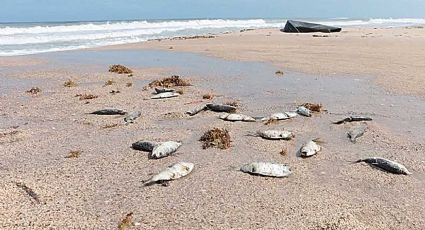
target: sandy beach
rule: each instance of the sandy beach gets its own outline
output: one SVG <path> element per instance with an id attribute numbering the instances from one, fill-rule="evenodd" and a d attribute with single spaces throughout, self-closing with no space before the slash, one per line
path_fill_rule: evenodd
<path id="1" fill-rule="evenodd" d="M 352 28 L 336 34 L 285 34 L 277 30 L 265 29 L 216 35 L 214 38 L 172 39 L 83 50 L 0 58 L 0 229 L 117 229 L 120 222 L 128 213 L 133 213 L 132 225 L 127 229 L 418 229 L 425 229 L 423 214 L 425 210 L 425 130 L 425 78 L 423 57 L 425 53 L 425 28 L 367 29 Z M 325 110 L 310 117 L 299 117 L 266 125 L 262 122 L 245 123 L 221 121 L 217 112 L 205 111 L 191 117 L 185 111 L 210 102 L 219 103 L 238 102 L 238 112 L 255 117 L 267 116 L 273 113 L 295 110 L 302 102 L 321 103 Z M 178 97 L 162 100 L 150 100 L 153 89 L 147 88 L 148 82 L 178 74 L 193 86 L 175 87 L 184 94 Z M 193 173 L 172 182 L 167 186 L 155 185 L 144 187 L 143 182 L 166 167 L 180 161 L 195 163 Z M 182 141 L 182 145 L 174 155 L 157 160 L 149 159 L 147 153 L 132 149 L 131 144 L 139 140 L 166 141 Z M 289 165 L 293 174 L 286 178 L 275 178 L 256 176 L 240 172 L 240 166 L 255 161 L 275 162 Z M 202 149 L 199 139 L 203 133 L 214 127 L 230 130 L 231 145 L 229 149 Z M 364 163 L 352 163 L 359 159 L 374 156 L 395 160 L 407 167 L 413 175 L 396 175 L 379 170 Z M 372 117 L 365 134 L 354 145 L 347 137 L 348 129 L 359 124 L 355 122 L 337 125 L 331 123 L 353 114 Z M 88 114 L 96 110 L 111 107 L 130 111 L 140 111 L 142 115 L 134 124 L 124 124 L 123 116 L 99 116 Z M 296 137 L 289 141 L 269 141 L 250 135 L 258 130 L 281 129 L 293 131 Z M 313 157 L 301 158 L 297 153 L 303 142 L 320 137 L 323 149 Z M 133 70 L 133 75 L 108 73 L 111 64 L 122 64 Z M 92 94 L 98 98 L 80 101 L 78 94 Z M 37 200 L 30 196 L 19 184 L 24 184 L 36 194 Z M 71 151 L 80 151 L 79 158 L 66 158 Z M 25 92 L 38 86 L 42 91 L 35 95 Z M 76 83 L 76 87 L 63 87 L 68 79 Z M 213 94 L 213 99 L 203 99 L 204 94 Z M 279 154 L 283 149 L 288 150 L 286 155 Z M 283 71 L 283 75 L 274 74 L 278 70 Z"/>

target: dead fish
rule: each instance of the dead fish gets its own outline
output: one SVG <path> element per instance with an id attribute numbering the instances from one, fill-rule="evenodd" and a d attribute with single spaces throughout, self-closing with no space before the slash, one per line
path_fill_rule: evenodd
<path id="1" fill-rule="evenodd" d="M 207 109 L 206 105 L 201 105 L 197 107 L 196 107 L 193 109 L 186 111 L 186 115 L 187 114 L 191 116 L 193 116 L 197 114 L 202 111 L 203 111 Z"/>
<path id="2" fill-rule="evenodd" d="M 230 106 L 231 105 L 217 104 L 208 104 L 206 105 L 209 110 L 216 112 L 221 112 L 232 113 L 236 112 L 236 107 Z"/>
<path id="3" fill-rule="evenodd" d="M 175 89 L 169 88 L 155 88 L 155 93 L 158 94 L 164 93 L 167 92 L 175 92 Z"/>
<path id="4" fill-rule="evenodd" d="M 389 172 L 396 174 L 403 174 L 408 175 L 412 174 L 406 168 L 406 167 L 401 164 L 384 158 L 378 157 L 372 157 L 370 158 L 361 159 L 357 161 L 356 162 L 356 163 L 361 162 L 365 162 L 371 165 L 382 169 Z"/>
<path id="5" fill-rule="evenodd" d="M 138 141 L 132 144 L 132 148 L 136 150 L 143 151 L 151 152 L 154 148 L 154 147 L 158 145 L 159 143 L 151 141 L 146 141 L 142 140 L 144 141 Z"/>
<path id="6" fill-rule="evenodd" d="M 107 108 L 109 109 L 104 109 L 95 111 L 89 114 L 100 115 L 124 115 L 127 113 L 123 110 L 119 109 Z"/>
<path id="7" fill-rule="evenodd" d="M 177 150 L 182 144 L 183 143 L 172 141 L 167 141 L 169 142 L 164 142 L 155 146 L 152 151 L 149 157 L 155 159 L 163 158 L 164 157 L 168 156 L 177 151 Z"/>
<path id="8" fill-rule="evenodd" d="M 128 123 L 134 123 L 135 120 L 141 116 L 141 112 L 139 111 L 134 111 L 136 112 L 131 112 L 126 115 L 124 119 L 125 122 Z"/>
<path id="9" fill-rule="evenodd" d="M 151 96 L 151 99 L 163 99 L 176 97 L 180 96 L 180 94 L 175 92 L 163 92 L 165 93 L 161 93 Z"/>
<path id="10" fill-rule="evenodd" d="M 263 131 L 257 131 L 257 135 L 265 139 L 272 140 L 291 140 L 294 136 L 295 135 L 291 132 L 283 130 L 267 130 Z"/>
<path id="11" fill-rule="evenodd" d="M 307 108 L 303 106 L 299 106 L 301 107 L 298 107 L 297 112 L 299 114 L 307 117 L 311 117 L 312 115 L 311 116 L 311 111 Z"/>
<path id="12" fill-rule="evenodd" d="M 289 166 L 282 164 L 278 164 L 266 162 L 253 162 L 242 166 L 240 169 L 243 172 L 256 175 L 259 175 L 271 177 L 286 177 L 290 175 L 292 173 Z"/>
<path id="13" fill-rule="evenodd" d="M 218 117 L 223 120 L 235 122 L 236 121 L 253 122 L 257 121 L 252 117 L 246 115 L 240 114 L 231 114 L 227 113 L 220 116 Z"/>
<path id="14" fill-rule="evenodd" d="M 297 113 L 293 112 L 284 112 L 282 113 L 275 113 L 270 115 L 270 116 L 262 118 L 261 120 L 263 121 L 272 120 L 285 120 L 290 119 L 297 116 Z"/>
<path id="15" fill-rule="evenodd" d="M 303 145 L 300 150 L 300 153 L 302 157 L 308 157 L 312 156 L 316 154 L 321 150 L 321 146 L 317 144 L 315 140 L 310 140 Z"/>
<path id="16" fill-rule="evenodd" d="M 356 126 L 351 128 L 348 133 L 348 137 L 349 137 L 351 142 L 354 143 L 356 143 L 357 138 L 361 137 L 366 132 L 367 128 L 368 127 L 363 125 L 361 126 Z"/>
<path id="17" fill-rule="evenodd" d="M 346 118 L 345 118 L 341 120 L 340 120 L 332 123 L 335 124 L 342 124 L 347 122 L 364 121 L 371 121 L 372 119 L 373 118 L 362 116 L 351 116 Z"/>
<path id="18" fill-rule="evenodd" d="M 175 180 L 188 175 L 192 171 L 194 167 L 193 163 L 184 162 L 180 162 L 170 166 L 159 173 L 155 175 L 150 179 L 145 182 L 144 183 L 145 186 L 152 185 L 152 184 L 166 181 Z"/>

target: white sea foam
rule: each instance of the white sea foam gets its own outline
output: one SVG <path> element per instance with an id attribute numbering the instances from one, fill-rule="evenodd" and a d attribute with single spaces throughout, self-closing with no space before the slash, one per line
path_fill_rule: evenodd
<path id="1" fill-rule="evenodd" d="M 118 44 L 122 44 L 146 41 L 150 39 L 161 38 L 169 38 L 179 36 L 201 35 L 250 28 L 282 28 L 285 24 L 287 20 L 266 20 L 262 19 L 236 20 L 214 19 L 216 20 L 180 20 L 158 21 L 137 21 L 103 22 L 62 23 L 29 24 L 0 24 L 0 56 L 11 56 L 87 48 Z M 338 18 L 327 20 L 317 20 L 309 21 L 331 25 L 346 27 L 359 26 L 363 27 L 373 26 L 378 27 L 401 26 L 425 24 L 425 19 L 406 18 L 404 19 L 384 19 L 352 20 L 344 18 Z"/>

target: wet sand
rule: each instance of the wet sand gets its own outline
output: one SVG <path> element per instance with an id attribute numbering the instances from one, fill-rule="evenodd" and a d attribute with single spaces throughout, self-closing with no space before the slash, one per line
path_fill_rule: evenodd
<path id="1" fill-rule="evenodd" d="M 0 228 L 5 229 L 115 229 L 128 212 L 134 212 L 134 225 L 132 229 L 389 229 L 425 229 L 425 223 L 422 216 L 425 205 L 425 177 L 424 100 L 423 96 L 399 94 L 382 87 L 376 77 L 353 73 L 348 76 L 341 74 L 329 76 L 305 73 L 284 69 L 284 76 L 275 75 L 276 67 L 272 62 L 234 61 L 172 50 L 120 49 L 116 47 L 112 50 L 78 51 L 29 56 L 46 62 L 28 66 L 5 66 L 0 74 L 0 158 L 1 187 Z M 235 100 L 241 104 L 239 111 L 244 114 L 258 116 L 295 109 L 298 104 L 306 102 L 322 103 L 326 111 L 309 118 L 301 117 L 266 126 L 262 123 L 231 123 L 220 120 L 217 113 L 203 112 L 190 118 L 183 112 L 200 104 L 210 102 L 226 102 Z M 166 100 L 149 100 L 152 90 L 142 90 L 148 82 L 177 73 L 192 82 L 193 86 L 182 88 L 184 95 Z M 171 182 L 167 188 L 159 185 L 143 188 L 143 181 L 164 168 L 179 161 L 189 161 L 196 165 L 190 176 Z M 258 177 L 238 172 L 237 167 L 253 161 L 268 161 L 289 164 L 294 174 L 287 178 L 274 178 Z M 176 155 L 157 160 L 148 159 L 147 153 L 130 149 L 131 143 L 143 139 L 159 141 L 178 140 L 184 142 Z M 232 145 L 228 150 L 209 149 L 203 150 L 198 140 L 204 132 L 213 127 L 225 127 L 231 131 Z M 359 114 L 373 117 L 366 134 L 354 144 L 347 139 L 347 130 L 355 124 L 334 125 L 330 123 L 351 114 Z M 373 168 L 363 163 L 353 164 L 355 160 L 369 156 L 381 156 L 404 164 L 413 174 L 408 176 L 390 174 Z M 94 116 L 86 113 L 106 107 L 114 107 L 132 111 L 142 111 L 142 116 L 135 124 L 123 125 L 123 116 Z M 293 141 L 269 141 L 247 135 L 258 130 L 283 128 L 294 132 L 296 136 Z M 323 140 L 323 150 L 313 158 L 302 159 L 295 154 L 304 141 L 319 137 Z M 108 65 L 117 63 L 126 65 L 135 71 L 133 77 L 107 73 Z M 23 182 L 39 196 L 39 204 L 14 183 Z M 75 94 L 88 93 L 100 96 L 94 100 L 80 101 Z M 42 91 L 38 96 L 32 96 L 24 92 L 34 86 L 40 87 Z M 73 159 L 65 158 L 71 150 L 81 150 L 81 157 Z M 70 78 L 80 85 L 66 89 L 62 84 Z M 218 95 L 212 100 L 201 99 L 206 92 Z M 178 44 L 206 41 L 205 40 L 175 41 L 175 48 Z M 115 83 L 110 86 L 104 86 L 105 81 L 113 79 Z M 278 153 L 284 148 L 289 150 L 285 157 Z M 119 94 L 111 95 L 110 90 L 120 90 Z M 116 123 L 116 127 L 104 128 Z"/>

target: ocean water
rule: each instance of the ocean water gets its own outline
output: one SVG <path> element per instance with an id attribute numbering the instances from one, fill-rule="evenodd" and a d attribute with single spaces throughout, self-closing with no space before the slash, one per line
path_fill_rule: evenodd
<path id="1" fill-rule="evenodd" d="M 204 19 L 202 20 L 158 20 L 148 21 L 144 20 L 128 21 L 73 22 L 53 23 L 10 23 L 0 24 L 0 56 L 12 56 L 89 48 L 111 45 L 141 42 L 153 39 L 178 37 L 179 36 L 207 35 L 244 29 L 269 28 L 283 28 L 286 22 L 285 19 L 275 19 L 271 20 L 261 19 L 245 19 L 241 20 L 219 19 Z M 425 19 L 406 18 L 404 19 L 358 19 L 336 18 L 338 19 L 314 20 L 304 20 L 312 22 L 343 27 L 391 27 L 425 25 Z"/>

